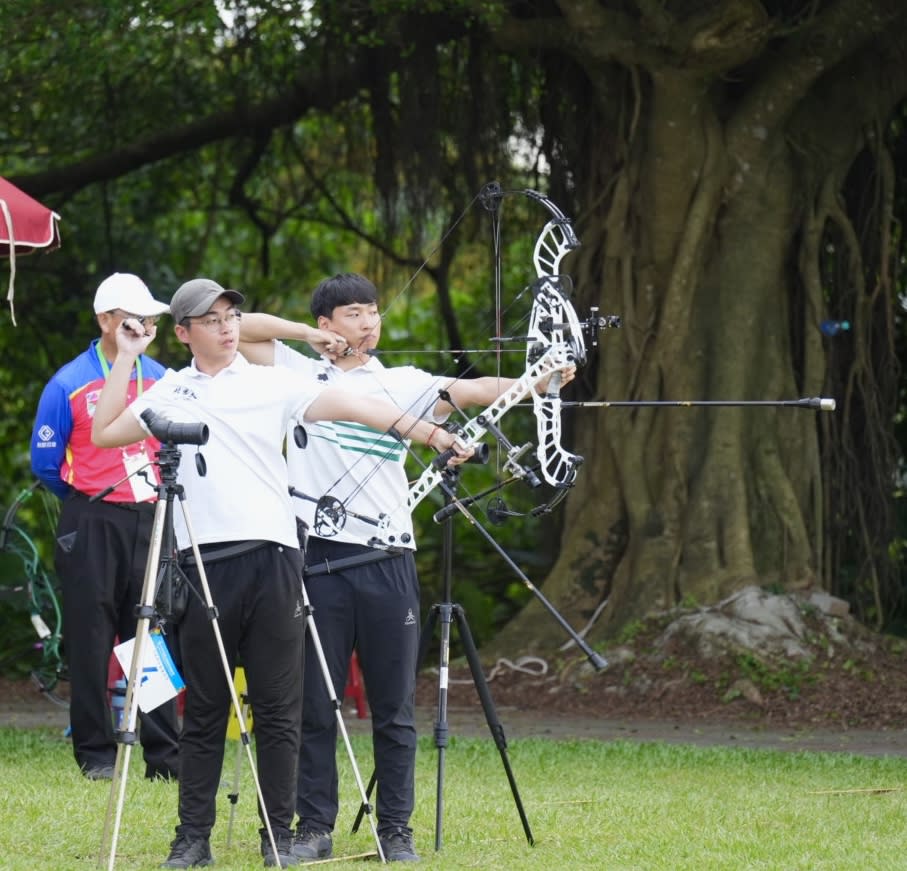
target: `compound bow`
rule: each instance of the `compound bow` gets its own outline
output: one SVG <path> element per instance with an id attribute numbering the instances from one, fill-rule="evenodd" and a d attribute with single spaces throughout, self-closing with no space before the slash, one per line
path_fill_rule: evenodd
<path id="1" fill-rule="evenodd" d="M 494 437 L 507 456 L 502 467 L 513 476 L 510 480 L 522 479 L 534 487 L 540 484 L 536 471 L 555 489 L 555 497 L 525 513 L 535 516 L 552 510 L 574 485 L 583 458 L 566 450 L 562 444 L 560 386 L 562 369 L 569 365 L 582 366 L 586 361 L 585 332 L 594 336 L 599 329 L 621 326 L 617 316 L 598 317 L 597 309 L 592 309 L 588 318 L 580 320 L 569 297 L 569 278 L 560 274 L 560 265 L 565 256 L 581 245 L 569 220 L 555 203 L 537 191 L 527 189 L 504 192 L 497 183 L 489 183 L 479 197 L 497 221 L 500 201 L 507 194 L 523 195 L 544 206 L 551 216 L 536 240 L 532 257 L 537 279 L 529 286 L 532 298 L 527 334 L 517 336 L 497 336 L 492 340 L 500 345 L 506 342 L 526 342 L 524 374 L 489 406 L 457 428 L 468 445 L 477 445 L 488 433 Z M 531 395 L 537 430 L 536 457 L 538 461 L 537 470 L 519 462 L 530 446 L 515 446 L 500 429 L 497 422 L 511 409 L 518 406 L 527 393 Z M 411 512 L 439 482 L 446 457 L 442 456 L 433 462 L 411 487 L 407 505 Z M 507 511 L 499 501 L 496 516 L 522 516 L 522 513 Z M 536 390 L 537 385 L 548 378 L 544 391 Z M 500 288 L 495 289 L 500 304 Z"/>

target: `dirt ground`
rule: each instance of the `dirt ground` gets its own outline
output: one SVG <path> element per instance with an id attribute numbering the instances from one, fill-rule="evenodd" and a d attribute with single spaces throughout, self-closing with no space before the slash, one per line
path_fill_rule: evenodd
<path id="1" fill-rule="evenodd" d="M 804 750 L 840 750 L 862 753 L 907 753 L 907 639 L 875 634 L 848 616 L 845 603 L 825 597 L 771 594 L 751 587 L 710 608 L 685 608 L 640 622 L 603 653 L 609 665 L 598 672 L 576 648 L 544 658 L 527 655 L 509 660 L 484 658 L 478 683 L 487 687 L 488 709 L 483 706 L 472 674 L 452 637 L 450 668 L 446 680 L 439 679 L 437 659 L 430 652 L 417 684 L 417 722 L 422 735 L 443 734 L 445 725 L 451 736 L 488 736 L 499 723 L 506 739 L 536 736 L 606 740 L 627 739 Z M 68 682 L 58 684 L 65 705 L 54 705 L 29 681 L 0 680 L 0 725 L 66 727 Z M 368 730 L 369 718 L 359 719 L 351 696 L 344 705 L 344 721 L 351 733 Z"/>
<path id="2" fill-rule="evenodd" d="M 427 668 L 420 677 L 417 692 L 418 729 L 425 736 L 434 735 L 443 702 L 450 737 L 491 737 L 490 726 L 499 723 L 507 740 L 538 736 L 563 739 L 654 741 L 786 750 L 839 751 L 871 755 L 890 754 L 907 755 L 907 670 L 902 652 L 883 643 L 865 649 L 865 657 L 824 663 L 809 672 L 783 676 L 761 674 L 761 682 L 729 673 L 729 662 L 713 658 L 642 656 L 648 640 L 640 638 L 634 655 L 620 649 L 604 671 L 596 672 L 581 658 L 565 656 L 556 667 L 539 659 L 501 661 L 483 672 L 492 708 L 485 714 L 470 669 L 459 661 L 451 665 L 446 695 L 442 694 L 437 668 Z M 65 729 L 68 724 L 68 711 L 44 698 L 30 681 L 0 680 L 0 725 Z M 351 735 L 368 731 L 370 720 L 358 718 L 351 696 L 344 705 L 344 722 Z M 60 683 L 60 695 L 67 696 L 68 684 Z"/>

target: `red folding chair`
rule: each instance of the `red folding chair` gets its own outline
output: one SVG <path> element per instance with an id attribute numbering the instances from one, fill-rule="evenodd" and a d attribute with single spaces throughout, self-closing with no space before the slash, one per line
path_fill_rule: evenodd
<path id="1" fill-rule="evenodd" d="M 348 673 L 348 680 L 345 689 L 344 698 L 352 698 L 356 704 L 357 718 L 362 719 L 367 718 L 368 712 L 364 689 L 364 685 L 357 654 L 354 650 L 351 657 Z"/>

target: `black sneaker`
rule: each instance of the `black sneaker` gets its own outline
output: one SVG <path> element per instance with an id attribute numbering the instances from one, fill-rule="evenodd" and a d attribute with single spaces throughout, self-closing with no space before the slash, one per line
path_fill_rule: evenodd
<path id="1" fill-rule="evenodd" d="M 312 830 L 300 823 L 296 830 L 293 846 L 293 854 L 304 862 L 319 859 L 331 858 L 332 854 L 332 837 L 330 832 Z"/>
<path id="2" fill-rule="evenodd" d="M 419 857 L 414 848 L 412 833 L 403 827 L 379 834 L 379 838 L 386 862 L 399 861 L 419 861 Z"/>
<path id="3" fill-rule="evenodd" d="M 292 834 L 288 831 L 284 833 L 274 833 L 274 839 L 277 849 L 277 856 L 275 857 L 271 842 L 266 833 L 262 834 L 261 849 L 265 867 L 287 867 L 299 864 L 299 859 L 294 853 L 294 839 Z"/>
<path id="4" fill-rule="evenodd" d="M 83 769 L 83 774 L 87 779 L 96 781 L 99 780 L 112 780 L 114 775 L 115 766 L 111 764 L 107 764 Z"/>
<path id="5" fill-rule="evenodd" d="M 208 839 L 203 837 L 194 837 L 181 834 L 172 842 L 170 856 L 159 868 L 184 868 L 208 866 L 214 863 Z"/>

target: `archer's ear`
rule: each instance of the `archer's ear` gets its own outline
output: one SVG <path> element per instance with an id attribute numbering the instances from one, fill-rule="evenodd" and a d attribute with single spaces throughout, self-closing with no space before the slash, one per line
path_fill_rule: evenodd
<path id="1" fill-rule="evenodd" d="M 189 346 L 189 330 L 184 326 L 178 323 L 174 325 L 174 332 L 179 341 Z"/>

